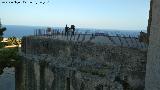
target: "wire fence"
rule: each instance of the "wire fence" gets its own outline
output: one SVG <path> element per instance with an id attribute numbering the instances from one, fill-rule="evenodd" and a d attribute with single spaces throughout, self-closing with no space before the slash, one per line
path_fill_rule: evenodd
<path id="1" fill-rule="evenodd" d="M 134 35 L 126 35 L 122 33 L 118 33 L 116 32 L 111 35 L 107 33 L 96 33 L 98 32 L 92 33 L 87 33 L 87 30 L 85 33 L 79 32 L 78 31 L 73 34 L 71 33 L 73 32 L 68 32 L 67 35 L 64 29 L 56 29 L 48 31 L 49 30 L 42 29 L 38 29 L 34 31 L 34 36 L 41 37 L 56 39 L 63 40 L 73 41 L 80 42 L 92 42 L 97 44 L 106 45 L 122 46 L 123 47 L 133 48 L 144 49 L 148 47 L 147 43 L 141 42 L 140 42 L 138 37 Z"/>
<path id="2" fill-rule="evenodd" d="M 27 52 L 28 49 L 32 50 L 32 52 L 36 52 L 37 54 L 37 50 L 41 50 L 42 50 L 44 47 L 46 51 L 47 50 L 53 49 L 53 45 L 49 44 L 54 40 L 51 39 L 57 40 L 70 41 L 74 42 L 78 42 L 82 43 L 85 42 L 89 42 L 94 43 L 98 45 L 106 45 L 115 46 L 131 48 L 135 49 L 139 49 L 146 50 L 148 46 L 148 44 L 143 42 L 140 42 L 138 37 L 134 37 L 130 35 L 128 35 L 117 33 L 115 32 L 113 36 L 113 34 L 111 35 L 107 33 L 87 33 L 75 32 L 74 34 L 70 32 L 68 33 L 64 32 L 64 29 L 56 29 L 48 31 L 49 30 L 42 29 L 38 29 L 34 31 L 34 35 L 25 37 L 22 38 L 22 52 Z M 42 38 L 40 41 L 36 40 L 33 40 L 33 38 L 37 38 L 35 37 Z M 48 38 L 48 39 L 44 39 L 44 38 Z M 46 41 L 49 39 L 50 41 Z M 41 49 L 37 49 L 40 48 L 42 48 Z M 50 50 L 53 51 L 55 50 Z M 56 49 L 55 47 L 54 49 Z M 38 51 L 40 52 L 42 51 Z"/>

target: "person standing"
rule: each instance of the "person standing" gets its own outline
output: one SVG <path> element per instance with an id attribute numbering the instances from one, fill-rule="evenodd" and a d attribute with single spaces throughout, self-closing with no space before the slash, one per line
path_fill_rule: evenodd
<path id="1" fill-rule="evenodd" d="M 66 23 L 65 31 L 65 35 L 68 35 L 68 32 L 69 28 Z"/>
<path id="2" fill-rule="evenodd" d="M 72 33 L 73 36 L 75 31 L 75 26 L 73 25 L 71 25 L 71 29 L 73 30 Z"/>

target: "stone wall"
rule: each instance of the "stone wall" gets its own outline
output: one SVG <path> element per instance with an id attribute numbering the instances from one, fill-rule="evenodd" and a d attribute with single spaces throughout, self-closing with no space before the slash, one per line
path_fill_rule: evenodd
<path id="1" fill-rule="evenodd" d="M 89 42 L 80 42 L 66 41 L 55 39 L 40 37 L 30 37 L 24 37 L 22 41 L 23 42 L 22 47 L 22 55 L 27 61 L 31 61 L 37 64 L 29 64 L 27 68 L 32 67 L 29 69 L 23 70 L 29 73 L 32 72 L 31 74 L 24 74 L 28 76 L 27 78 L 33 79 L 32 85 L 28 85 L 29 80 L 24 80 L 28 86 L 35 86 L 37 87 L 29 90 L 37 90 L 38 86 L 40 86 L 42 90 L 52 90 L 50 89 L 57 90 L 144 90 L 145 63 L 146 65 L 146 51 L 142 51 L 138 49 L 121 47 L 115 46 L 103 45 L 99 45 Z M 37 68 L 32 68 L 35 67 Z M 35 72 L 37 73 L 32 73 Z"/>
<path id="2" fill-rule="evenodd" d="M 151 24 L 149 28 L 150 28 L 150 34 L 149 45 L 147 58 L 146 73 L 145 86 L 146 90 L 160 90 L 160 67 L 159 69 L 160 65 L 160 19 L 159 21 L 160 15 L 160 0 L 151 0 L 152 2 L 151 8 L 152 12 L 152 14 L 150 14 Z"/>

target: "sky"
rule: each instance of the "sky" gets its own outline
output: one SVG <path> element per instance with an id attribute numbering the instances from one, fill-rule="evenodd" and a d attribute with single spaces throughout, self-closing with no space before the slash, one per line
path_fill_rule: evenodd
<path id="1" fill-rule="evenodd" d="M 16 0 L 21 2 L 21 3 L 17 4 L 13 3 L 1 3 L 3 2 L 16 1 L 14 0 L 0 0 L 0 17 L 3 25 L 13 25 L 42 26 L 63 27 L 67 24 L 70 25 L 74 24 L 76 27 L 83 28 L 90 28 L 109 29 L 113 29 L 132 30 L 146 30 L 148 22 L 149 11 L 150 5 L 150 0 Z M 23 1 L 27 2 L 26 4 L 22 3 Z M 46 2 L 43 4 L 39 2 L 41 2 Z M 31 2 L 33 3 L 28 3 Z"/>

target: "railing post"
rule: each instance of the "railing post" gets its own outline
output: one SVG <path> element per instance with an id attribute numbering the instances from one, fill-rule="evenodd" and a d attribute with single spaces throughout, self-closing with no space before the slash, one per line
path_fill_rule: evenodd
<path id="1" fill-rule="evenodd" d="M 77 41 L 79 41 L 80 35 L 81 34 L 78 34 Z"/>

